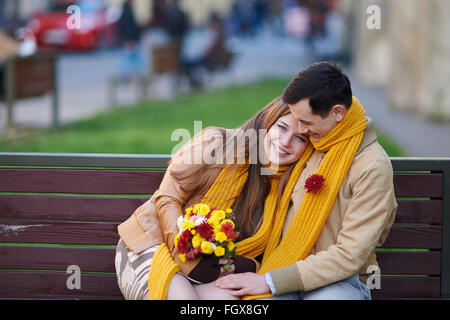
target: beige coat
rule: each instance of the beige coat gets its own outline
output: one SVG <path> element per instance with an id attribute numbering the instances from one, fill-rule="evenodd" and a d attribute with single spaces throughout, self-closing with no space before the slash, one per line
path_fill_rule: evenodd
<path id="1" fill-rule="evenodd" d="M 308 291 L 316 289 L 359 273 L 363 282 L 371 271 L 367 268 L 372 265 L 377 266 L 376 256 L 374 251 L 375 247 L 380 246 L 386 239 L 394 220 L 397 207 L 393 185 L 393 172 L 389 157 L 376 140 L 376 135 L 374 131 L 372 122 L 369 118 L 363 139 L 336 199 L 325 225 L 320 234 L 310 254 L 307 258 L 292 265 L 270 271 L 277 294 L 295 291 Z M 324 157 L 324 153 L 315 150 L 303 170 L 291 196 L 292 205 L 287 214 L 283 234 L 286 232 L 303 198 L 305 191 L 304 185 L 306 178 L 315 172 Z"/>

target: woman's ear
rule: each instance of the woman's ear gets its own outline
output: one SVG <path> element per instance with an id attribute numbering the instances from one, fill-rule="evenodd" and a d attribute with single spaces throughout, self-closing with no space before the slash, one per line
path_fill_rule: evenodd
<path id="1" fill-rule="evenodd" d="M 344 105 L 338 104 L 332 107 L 331 112 L 336 122 L 338 122 L 342 121 L 347 111 L 347 109 Z"/>

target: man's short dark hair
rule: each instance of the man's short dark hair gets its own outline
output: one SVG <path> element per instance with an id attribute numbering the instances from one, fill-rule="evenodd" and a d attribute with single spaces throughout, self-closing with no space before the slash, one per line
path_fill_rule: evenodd
<path id="1" fill-rule="evenodd" d="M 295 104 L 304 99 L 310 99 L 309 103 L 312 109 L 312 114 L 319 115 L 323 118 L 327 116 L 334 105 L 339 104 L 343 105 L 348 109 L 352 103 L 352 93 L 350 80 L 341 70 L 337 64 L 333 62 L 318 62 L 301 71 L 288 85 L 285 89 L 282 96 L 284 102 L 291 105 Z"/>

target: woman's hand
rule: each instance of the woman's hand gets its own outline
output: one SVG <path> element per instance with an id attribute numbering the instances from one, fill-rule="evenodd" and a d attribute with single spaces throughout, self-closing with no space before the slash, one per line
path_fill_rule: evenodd
<path id="1" fill-rule="evenodd" d="M 235 267 L 233 259 L 228 259 L 223 258 L 219 259 L 219 261 L 220 267 L 221 265 L 219 278 L 227 275 L 230 274 L 234 273 L 235 269 Z M 226 265 L 229 264 L 230 268 L 229 270 L 226 270 L 224 266 Z"/>
<path id="2" fill-rule="evenodd" d="M 270 292 L 270 289 L 266 282 L 264 274 L 259 274 L 248 272 L 247 273 L 233 274 L 228 275 L 218 278 L 215 283 L 219 288 L 224 289 L 231 289 L 236 290 L 230 293 L 234 296 L 253 295 L 258 294 L 262 294 Z"/>

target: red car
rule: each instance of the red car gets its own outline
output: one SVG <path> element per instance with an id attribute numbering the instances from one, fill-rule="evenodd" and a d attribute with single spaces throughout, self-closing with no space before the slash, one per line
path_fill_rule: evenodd
<path id="1" fill-rule="evenodd" d="M 27 26 L 32 30 L 39 48 L 56 48 L 71 51 L 83 51 L 92 50 L 101 47 L 107 47 L 116 45 L 118 40 L 117 31 L 117 22 L 120 16 L 120 9 L 108 8 L 104 1 L 83 0 L 85 1 L 58 1 L 54 4 L 50 6 L 48 11 L 36 13 Z M 70 23 L 74 11 L 67 12 L 70 5 L 76 5 L 79 10 L 79 28 Z"/>

